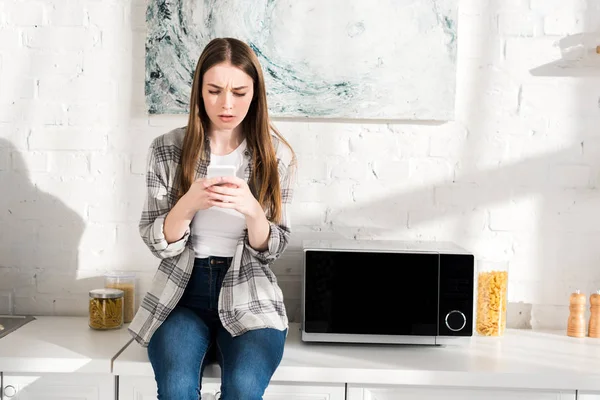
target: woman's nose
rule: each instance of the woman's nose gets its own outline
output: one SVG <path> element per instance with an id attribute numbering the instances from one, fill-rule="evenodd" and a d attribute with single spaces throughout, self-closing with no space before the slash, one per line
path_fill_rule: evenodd
<path id="1" fill-rule="evenodd" d="M 224 93 L 224 98 L 223 102 L 222 107 L 227 110 L 232 108 L 233 98 L 233 96 L 231 92 L 228 91 Z"/>

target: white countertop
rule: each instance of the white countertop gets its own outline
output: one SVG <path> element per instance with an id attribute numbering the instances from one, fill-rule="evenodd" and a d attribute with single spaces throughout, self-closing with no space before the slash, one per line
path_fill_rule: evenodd
<path id="1" fill-rule="evenodd" d="M 449 345 L 441 347 L 378 345 L 318 344 L 301 342 L 299 324 L 290 324 L 290 330 L 281 364 L 271 380 L 275 382 L 303 382 L 416 385 L 529 388 L 535 389 L 590 390 L 600 390 L 600 339 L 567 337 L 565 332 L 537 332 L 526 330 L 507 330 L 502 338 L 475 336 L 462 345 Z M 133 341 L 116 359 L 113 366 L 113 373 L 120 375 L 134 375 L 153 376 L 153 371 L 147 357 L 147 350 Z M 219 368 L 214 367 L 206 370 L 205 378 L 218 378 Z"/>
<path id="2" fill-rule="evenodd" d="M 299 324 L 291 324 L 282 362 L 271 380 L 275 382 L 306 382 L 372 384 L 394 384 L 436 386 L 501 387 L 543 389 L 600 391 L 600 339 L 567 337 L 564 332 L 540 332 L 524 330 L 507 330 L 505 336 L 500 338 L 475 336 L 464 345 L 450 345 L 439 347 L 380 345 L 318 344 L 301 342 Z M 135 376 L 153 376 L 146 349 L 133 342 L 125 327 L 118 330 L 98 331 L 88 328 L 86 317 L 36 317 L 37 319 L 0 339 L 0 371 L 31 373 L 96 373 Z M 219 378 L 219 367 L 206 368 L 206 378 Z"/>
<path id="3" fill-rule="evenodd" d="M 0 339 L 0 371 L 16 373 L 66 373 L 112 373 L 112 360 L 132 339 L 125 327 L 117 330 L 101 331 L 94 330 L 88 327 L 88 318 L 82 317 L 64 317 L 36 316 L 36 320 L 30 322 Z"/>

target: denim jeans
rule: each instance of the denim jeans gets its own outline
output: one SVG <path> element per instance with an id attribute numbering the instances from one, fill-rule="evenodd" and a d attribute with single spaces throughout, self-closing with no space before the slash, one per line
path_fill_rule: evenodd
<path id="1" fill-rule="evenodd" d="M 158 389 L 158 400 L 196 400 L 200 398 L 202 372 L 206 364 L 216 359 L 221 367 L 221 400 L 260 400 L 282 358 L 287 331 L 266 328 L 249 331 L 237 337 L 233 337 L 223 327 L 219 320 L 217 307 L 219 294 L 223 278 L 231 262 L 231 258 L 219 257 L 196 259 L 190 280 L 179 303 L 153 335 L 148 346 L 148 355 L 154 371 Z"/>

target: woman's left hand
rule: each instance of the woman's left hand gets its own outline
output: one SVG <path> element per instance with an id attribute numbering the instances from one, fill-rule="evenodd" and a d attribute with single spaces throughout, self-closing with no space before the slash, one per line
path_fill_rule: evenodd
<path id="1" fill-rule="evenodd" d="M 244 180 L 236 177 L 227 176 L 211 179 L 206 182 L 209 201 L 213 206 L 222 208 L 233 209 L 250 218 L 256 218 L 260 216 L 260 213 L 264 213 L 259 203 L 250 191 L 248 184 Z"/>

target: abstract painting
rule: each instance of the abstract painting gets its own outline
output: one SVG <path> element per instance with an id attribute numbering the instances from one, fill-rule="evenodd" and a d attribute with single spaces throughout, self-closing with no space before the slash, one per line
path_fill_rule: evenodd
<path id="1" fill-rule="evenodd" d="M 148 25 L 146 44 L 146 79 L 145 86 L 147 106 L 150 114 L 180 114 L 189 112 L 189 99 L 195 66 L 204 46 L 212 39 L 218 37 L 235 37 L 249 44 L 259 58 L 265 78 L 270 115 L 274 117 L 297 117 L 385 119 L 448 120 L 454 117 L 456 73 L 458 0 L 194 0 L 149 0 L 146 17 Z"/>

